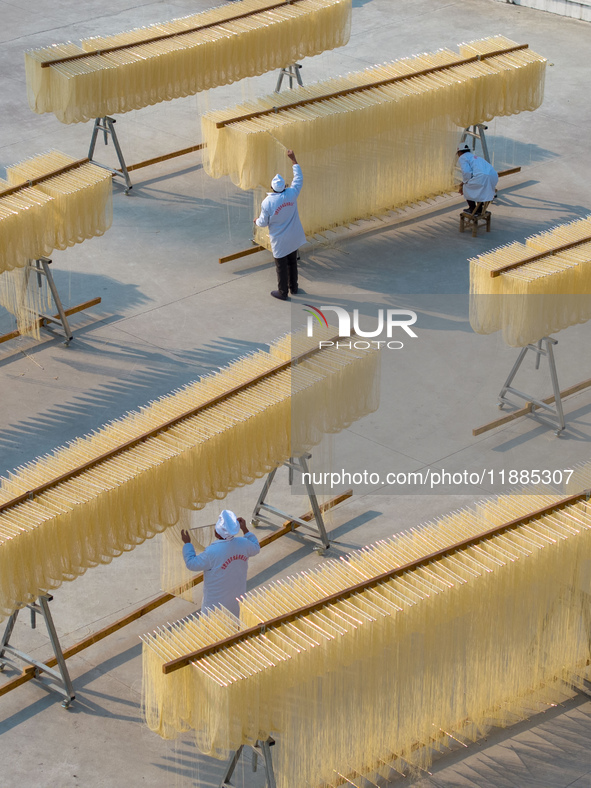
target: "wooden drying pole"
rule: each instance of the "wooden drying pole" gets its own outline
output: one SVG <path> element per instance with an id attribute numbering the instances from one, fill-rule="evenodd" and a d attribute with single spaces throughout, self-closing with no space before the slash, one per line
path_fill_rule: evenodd
<path id="1" fill-rule="evenodd" d="M 101 298 L 100 296 L 72 307 L 63 311 L 66 316 L 70 316 L 79 312 L 90 308 L 101 303 Z M 22 335 L 18 329 L 0 336 L 0 344 Z M 35 328 L 39 328 L 43 327 L 48 323 L 47 318 L 40 317 L 33 324 Z M 57 314 L 52 317 L 57 320 L 61 316 Z"/>
<path id="2" fill-rule="evenodd" d="M 204 149 L 207 145 L 204 143 L 199 143 L 199 144 L 153 158 L 128 166 L 127 171 L 129 172 L 146 167 L 200 150 Z M 118 168 L 117 172 L 123 172 L 122 168 Z"/>
<path id="3" fill-rule="evenodd" d="M 168 602 L 177 598 L 175 593 L 163 593 L 109 625 L 101 629 L 63 651 L 64 659 L 68 659 L 125 627 Z M 28 665 L 23 668 L 21 675 L 0 686 L 0 697 L 35 678 L 42 670 L 32 665 Z M 289 520 L 284 522 L 281 528 L 260 540 L 259 544 L 262 548 L 300 527 L 300 523 L 295 520 Z M 320 508 L 323 513 L 352 497 L 352 489 L 347 491 L 323 503 Z M 203 574 L 199 573 L 180 589 L 174 589 L 178 594 L 203 582 Z M 314 519 L 314 514 L 311 510 L 302 515 L 299 519 L 308 522 Z M 49 669 L 57 666 L 57 659 L 53 657 L 43 662 Z"/>
<path id="4" fill-rule="evenodd" d="M 583 238 L 542 252 L 533 254 L 518 261 L 504 265 L 500 267 L 490 271 L 490 276 L 494 278 L 500 276 L 501 274 L 547 257 L 553 256 L 575 247 L 591 242 L 591 236 L 587 236 Z"/>
<path id="5" fill-rule="evenodd" d="M 292 622 L 304 616 L 320 611 L 328 606 L 348 599 L 362 592 L 376 587 L 395 578 L 468 549 L 496 536 L 503 534 L 531 521 L 583 501 L 588 501 L 591 494 L 591 490 L 586 490 L 580 493 L 567 497 L 555 503 L 495 527 L 489 530 L 422 557 L 416 560 L 363 581 L 314 602 L 260 623 L 254 626 L 199 649 L 188 653 L 163 664 L 162 668 L 163 674 L 168 674 L 197 661 L 226 649 L 238 643 L 266 633 L 284 624 Z"/>

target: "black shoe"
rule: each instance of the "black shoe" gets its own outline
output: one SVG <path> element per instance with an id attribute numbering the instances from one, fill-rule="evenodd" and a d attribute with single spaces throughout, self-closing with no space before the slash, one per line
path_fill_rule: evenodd
<path id="1" fill-rule="evenodd" d="M 287 300 L 287 295 L 283 295 L 280 291 L 276 290 L 272 291 L 271 291 L 270 295 L 275 298 L 283 301 Z"/>
<path id="2" fill-rule="evenodd" d="M 291 289 L 290 292 L 293 295 L 302 294 L 306 294 L 306 291 L 299 287 L 294 288 L 296 289 Z"/>

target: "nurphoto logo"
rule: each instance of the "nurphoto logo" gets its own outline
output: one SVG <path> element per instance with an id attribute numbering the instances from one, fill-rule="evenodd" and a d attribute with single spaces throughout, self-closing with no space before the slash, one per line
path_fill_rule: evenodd
<path id="1" fill-rule="evenodd" d="M 329 329 L 329 324 L 324 313 L 329 310 L 335 313 L 338 319 L 338 336 L 330 340 L 319 340 L 319 348 L 325 348 L 333 346 L 337 349 L 341 347 L 363 349 L 373 347 L 393 349 L 401 349 L 405 346 L 400 339 L 393 340 L 394 330 L 405 332 L 411 338 L 417 338 L 417 334 L 409 327 L 417 322 L 417 314 L 412 310 L 377 309 L 377 327 L 372 330 L 362 330 L 359 324 L 359 309 L 354 309 L 351 315 L 345 308 L 334 305 L 328 305 L 318 308 L 308 304 L 304 304 L 304 311 L 308 313 L 307 324 L 307 337 L 313 337 L 316 323 Z M 371 338 L 385 335 L 386 339 L 374 339 L 370 342 L 365 339 L 357 339 L 347 342 L 338 341 L 341 339 L 354 337 Z"/>

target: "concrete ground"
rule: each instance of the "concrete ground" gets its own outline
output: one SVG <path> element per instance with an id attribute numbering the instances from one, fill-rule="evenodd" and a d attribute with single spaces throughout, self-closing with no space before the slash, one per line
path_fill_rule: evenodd
<path id="1" fill-rule="evenodd" d="M 306 294 L 285 305 L 268 297 L 275 277 L 267 252 L 220 266 L 217 258 L 249 246 L 253 201 L 228 181 L 206 177 L 199 152 L 136 172 L 130 197 L 115 181 L 113 227 L 102 237 L 53 255 L 55 279 L 67 305 L 102 296 L 102 305 L 71 319 L 76 338 L 69 348 L 48 335 L 40 342 L 23 339 L 0 346 L 0 474 L 273 340 L 304 320 L 300 303 L 366 305 L 364 315 L 391 304 L 417 311 L 420 342 L 403 355 L 383 358 L 381 410 L 355 424 L 325 449 L 335 467 L 355 470 L 370 466 L 397 471 L 487 471 L 479 484 L 435 487 L 356 486 L 355 495 L 328 518 L 336 555 L 437 516 L 505 487 L 502 470 L 544 468 L 563 470 L 591 459 L 591 390 L 566 400 L 567 430 L 559 439 L 545 426 L 523 419 L 473 439 L 471 428 L 497 417 L 496 394 L 516 355 L 498 336 L 474 336 L 467 321 L 468 257 L 589 213 L 591 170 L 587 142 L 591 111 L 586 97 L 589 24 L 490 0 L 414 0 L 354 0 L 352 38 L 346 47 L 303 62 L 306 82 L 500 32 L 548 57 L 546 98 L 540 110 L 490 122 L 489 136 L 497 167 L 522 165 L 522 172 L 503 181 L 490 235 L 459 235 L 457 197 L 391 215 L 389 222 L 363 222 L 302 251 L 301 278 Z M 140 634 L 189 613 L 201 601 L 197 592 L 194 604 L 177 599 L 68 661 L 78 697 L 69 712 L 33 681 L 0 699 L 0 787 L 41 788 L 219 785 L 221 763 L 197 756 L 189 737 L 165 743 L 142 723 Z M 27 106 L 22 50 L 138 26 L 207 8 L 209 1 L 35 0 L 26 4 L 0 0 L 0 62 L 2 66 L 0 167 L 54 147 L 76 156 L 85 156 L 90 136 L 89 124 L 63 126 L 52 116 L 35 116 Z M 580 694 L 556 709 L 437 760 L 431 774 L 392 783 L 427 788 L 558 788 L 591 786 L 591 703 Z M 159 538 L 55 590 L 52 609 L 62 644 L 67 646 L 159 594 Z M 199 112 L 273 90 L 276 77 L 271 74 L 118 117 L 117 131 L 129 164 L 200 142 Z M 298 535 L 273 543 L 251 565 L 250 588 L 322 561 Z M 562 388 L 589 377 L 588 325 L 560 332 L 557 360 Z M 42 630 L 30 630 L 24 613 L 16 625 L 15 642 L 42 658 L 49 652 Z M 260 485 L 233 492 L 224 504 L 246 514 L 254 505 Z M 295 513 L 308 509 L 306 500 L 278 484 L 275 501 Z M 548 394 L 546 371 L 534 372 L 529 364 L 522 387 Z M 253 779 L 248 762 L 239 764 L 236 785 L 262 785 L 260 771 Z M 0 334 L 13 329 L 10 316 L 0 311 Z M 113 161 L 111 148 L 99 151 L 103 161 Z M 200 515 L 211 522 L 215 506 Z"/>

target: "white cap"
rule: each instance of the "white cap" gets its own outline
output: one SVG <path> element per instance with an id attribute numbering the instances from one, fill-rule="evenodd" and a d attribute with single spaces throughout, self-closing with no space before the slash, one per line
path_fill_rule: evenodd
<path id="1" fill-rule="evenodd" d="M 232 512 L 228 510 L 223 510 L 219 516 L 215 526 L 215 530 L 219 536 L 225 539 L 231 539 L 239 533 L 240 527 L 236 515 Z"/>
<path id="2" fill-rule="evenodd" d="M 272 180 L 271 185 L 275 192 L 280 192 L 284 191 L 285 187 L 285 180 L 280 174 L 276 174 Z"/>
<path id="3" fill-rule="evenodd" d="M 470 147 L 467 140 L 464 140 L 464 141 L 458 144 L 457 150 L 460 151 L 469 151 Z"/>

